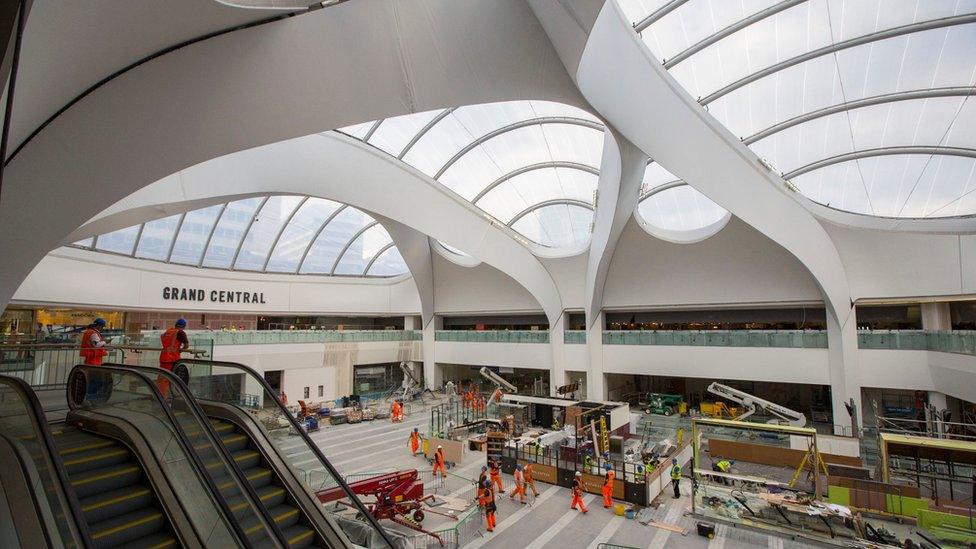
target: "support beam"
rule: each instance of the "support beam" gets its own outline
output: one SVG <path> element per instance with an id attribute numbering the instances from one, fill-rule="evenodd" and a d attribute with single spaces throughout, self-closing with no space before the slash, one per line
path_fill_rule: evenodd
<path id="1" fill-rule="evenodd" d="M 783 175 L 784 179 L 789 180 L 807 173 L 830 166 L 854 160 L 883 156 L 902 155 L 920 155 L 953 156 L 969 158 L 976 158 L 976 149 L 938 146 L 894 146 L 870 149 L 859 150 L 837 155 L 802 166 Z"/>

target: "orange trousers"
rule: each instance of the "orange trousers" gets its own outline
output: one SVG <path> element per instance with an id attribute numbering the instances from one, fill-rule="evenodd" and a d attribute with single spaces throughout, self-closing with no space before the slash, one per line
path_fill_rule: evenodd
<path id="1" fill-rule="evenodd" d="M 612 496 L 612 487 L 606 483 L 602 488 L 603 502 L 605 508 L 609 508 L 613 505 Z"/>
<path id="2" fill-rule="evenodd" d="M 419 448 L 419 442 L 413 439 L 411 439 L 409 444 L 412 455 L 416 455 L 417 452 Z"/>
<path id="3" fill-rule="evenodd" d="M 585 513 L 588 511 L 583 501 L 582 494 L 574 492 L 572 498 L 571 509 L 576 509 L 579 505 L 579 510 Z"/>
<path id="4" fill-rule="evenodd" d="M 169 388 L 170 384 L 168 379 L 163 378 L 161 375 L 156 378 L 156 384 L 160 392 L 164 398 L 168 397 Z M 160 363 L 159 367 L 168 371 L 172 372 L 175 363 Z"/>
<path id="5" fill-rule="evenodd" d="M 497 489 L 496 493 L 501 494 L 505 492 L 502 484 L 502 480 L 500 474 L 498 475 L 493 474 L 489 476 L 492 483 Z"/>
<path id="6" fill-rule="evenodd" d="M 495 512 L 491 511 L 486 511 L 486 517 L 487 531 L 492 533 L 496 524 Z"/>
<path id="7" fill-rule="evenodd" d="M 534 497 L 538 497 L 538 492 L 535 486 L 534 481 L 535 480 L 531 480 L 527 479 L 525 482 L 526 485 L 531 488 L 532 494 L 533 492 Z"/>
<path id="8" fill-rule="evenodd" d="M 440 470 L 442 478 L 446 477 L 446 472 L 445 467 L 443 463 L 439 463 L 435 460 L 433 467 L 433 474 L 436 476 L 438 470 Z"/>
<path id="9" fill-rule="evenodd" d="M 524 503 L 526 499 L 525 486 L 521 483 L 516 483 L 513 491 L 509 494 L 510 498 L 514 498 L 518 494 L 520 498 L 520 501 Z"/>

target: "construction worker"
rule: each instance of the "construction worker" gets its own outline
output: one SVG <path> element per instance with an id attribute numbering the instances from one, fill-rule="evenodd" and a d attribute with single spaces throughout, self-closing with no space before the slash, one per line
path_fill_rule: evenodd
<path id="1" fill-rule="evenodd" d="M 433 474 L 436 476 L 438 470 L 440 470 L 442 479 L 446 477 L 445 460 L 443 450 L 441 445 L 438 445 L 434 455 Z"/>
<path id="2" fill-rule="evenodd" d="M 419 434 L 418 428 L 415 427 L 410 435 L 409 441 L 409 445 L 412 455 L 416 456 L 420 446 L 420 442 L 421 438 Z"/>
<path id="3" fill-rule="evenodd" d="M 674 499 L 678 499 L 680 496 L 679 486 L 682 475 L 682 467 L 678 463 L 677 459 L 673 457 L 672 462 L 672 466 L 670 470 L 670 476 L 674 494 Z"/>
<path id="4" fill-rule="evenodd" d="M 176 362 L 180 360 L 181 353 L 189 348 L 189 341 L 184 329 L 188 323 L 184 318 L 180 318 L 174 323 L 174 327 L 168 329 L 161 334 L 160 338 L 162 349 L 159 356 L 159 368 L 172 372 Z M 169 380 L 159 375 L 156 380 L 156 384 L 164 398 L 168 396 L 169 386 Z"/>
<path id="5" fill-rule="evenodd" d="M 712 470 L 718 472 L 725 473 L 727 474 L 731 472 L 732 462 L 723 458 L 718 461 L 713 463 Z M 731 479 L 724 477 L 719 477 L 719 481 L 723 484 L 730 485 L 732 484 Z"/>
<path id="6" fill-rule="evenodd" d="M 88 365 L 101 365 L 104 357 L 109 353 L 104 349 L 106 342 L 101 334 L 101 330 L 105 328 L 106 322 L 103 318 L 96 318 L 84 331 L 81 338 L 80 347 L 80 354 L 83 364 Z"/>
<path id="7" fill-rule="evenodd" d="M 500 494 L 504 494 L 505 492 L 503 485 L 501 476 L 500 465 L 496 459 L 491 462 L 490 473 L 490 478 L 491 482 L 497 489 L 496 493 Z"/>
<path id="8" fill-rule="evenodd" d="M 533 472 L 533 464 L 530 462 L 525 465 L 523 471 L 524 481 L 527 486 L 530 487 L 534 497 L 538 497 L 538 492 L 536 488 L 534 483 Z"/>
<path id="9" fill-rule="evenodd" d="M 515 495 L 519 495 L 520 499 L 520 503 L 524 505 L 526 503 L 525 486 L 525 480 L 522 464 L 517 464 L 514 473 L 514 480 L 515 486 L 513 490 L 509 495 L 510 499 L 514 499 Z"/>
<path id="10" fill-rule="evenodd" d="M 484 510 L 486 518 L 487 532 L 493 532 L 496 522 L 495 514 L 497 509 L 494 498 L 494 494 L 489 486 L 485 486 L 481 491 L 481 497 L 479 501 L 479 504 Z"/>
<path id="11" fill-rule="evenodd" d="M 488 478 L 488 467 L 486 466 L 482 466 L 476 486 L 476 498 L 480 498 L 480 492 L 485 485 L 490 486 L 490 482 Z"/>
<path id="12" fill-rule="evenodd" d="M 612 505 L 612 495 L 615 473 L 609 464 L 605 464 L 605 470 L 606 470 L 604 483 L 602 487 L 603 503 L 605 508 L 609 509 Z"/>
<path id="13" fill-rule="evenodd" d="M 571 509 L 576 509 L 578 505 L 580 511 L 585 514 L 589 511 L 586 508 L 582 498 L 584 490 L 582 475 L 581 471 L 577 471 L 573 482 L 572 491 Z"/>

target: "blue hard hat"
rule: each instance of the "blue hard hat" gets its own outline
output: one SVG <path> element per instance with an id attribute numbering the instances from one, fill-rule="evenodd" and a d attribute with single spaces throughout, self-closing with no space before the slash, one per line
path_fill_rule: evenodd
<path id="1" fill-rule="evenodd" d="M 187 322 L 185 318 L 180 318 L 175 322 L 175 326 L 179 328 L 183 328 L 187 326 Z"/>
<path id="2" fill-rule="evenodd" d="M 416 426 L 413 430 L 414 432 L 418 432 L 418 428 Z"/>
<path id="3" fill-rule="evenodd" d="M 604 464 L 604 469 L 608 471 L 611 469 L 611 465 L 609 464 Z"/>
<path id="4" fill-rule="evenodd" d="M 675 458 L 673 458 L 672 461 L 673 464 L 677 464 L 678 462 L 679 461 Z"/>
<path id="5" fill-rule="evenodd" d="M 92 324 L 96 326 L 105 326 L 106 322 L 103 318 L 99 317 L 94 320 Z"/>
<path id="6" fill-rule="evenodd" d="M 523 466 L 520 464 L 519 463 L 516 467 L 517 470 L 523 470 Z"/>

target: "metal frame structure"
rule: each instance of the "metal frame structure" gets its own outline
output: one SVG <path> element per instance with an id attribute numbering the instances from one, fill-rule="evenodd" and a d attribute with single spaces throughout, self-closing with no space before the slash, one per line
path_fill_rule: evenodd
<path id="1" fill-rule="evenodd" d="M 268 266 L 286 229 L 290 226 L 300 210 L 312 197 L 305 195 L 283 221 L 281 226 L 277 231 L 260 270 L 254 272 L 290 274 L 302 274 L 301 270 L 312 248 L 319 237 L 339 214 L 351 206 L 342 204 L 325 218 L 304 248 L 295 270 L 290 272 L 277 270 L 269 271 Z M 233 271 L 237 270 L 252 272 L 236 267 L 240 254 L 253 226 L 272 195 L 264 197 L 252 213 L 239 241 L 228 267 L 204 267 L 203 263 L 206 257 L 217 228 L 225 214 L 230 203 L 221 204 L 207 235 L 201 254 L 195 263 L 195 267 Z M 190 212 L 182 212 L 179 216 L 175 230 L 169 243 L 166 255 L 163 259 L 140 257 L 137 254 L 146 223 L 140 224 L 132 247 L 127 253 L 98 249 L 98 236 L 93 237 L 89 245 L 72 245 L 76 247 L 97 252 L 171 264 L 181 264 L 172 262 L 173 253 L 186 217 Z M 335 270 L 355 240 L 367 230 L 380 224 L 374 220 L 367 223 L 353 235 L 341 248 L 329 271 L 313 274 L 319 276 L 342 276 L 385 277 L 389 275 L 370 275 L 369 271 L 384 252 L 395 246 L 392 239 L 369 258 L 363 272 L 358 275 L 336 275 Z"/>

